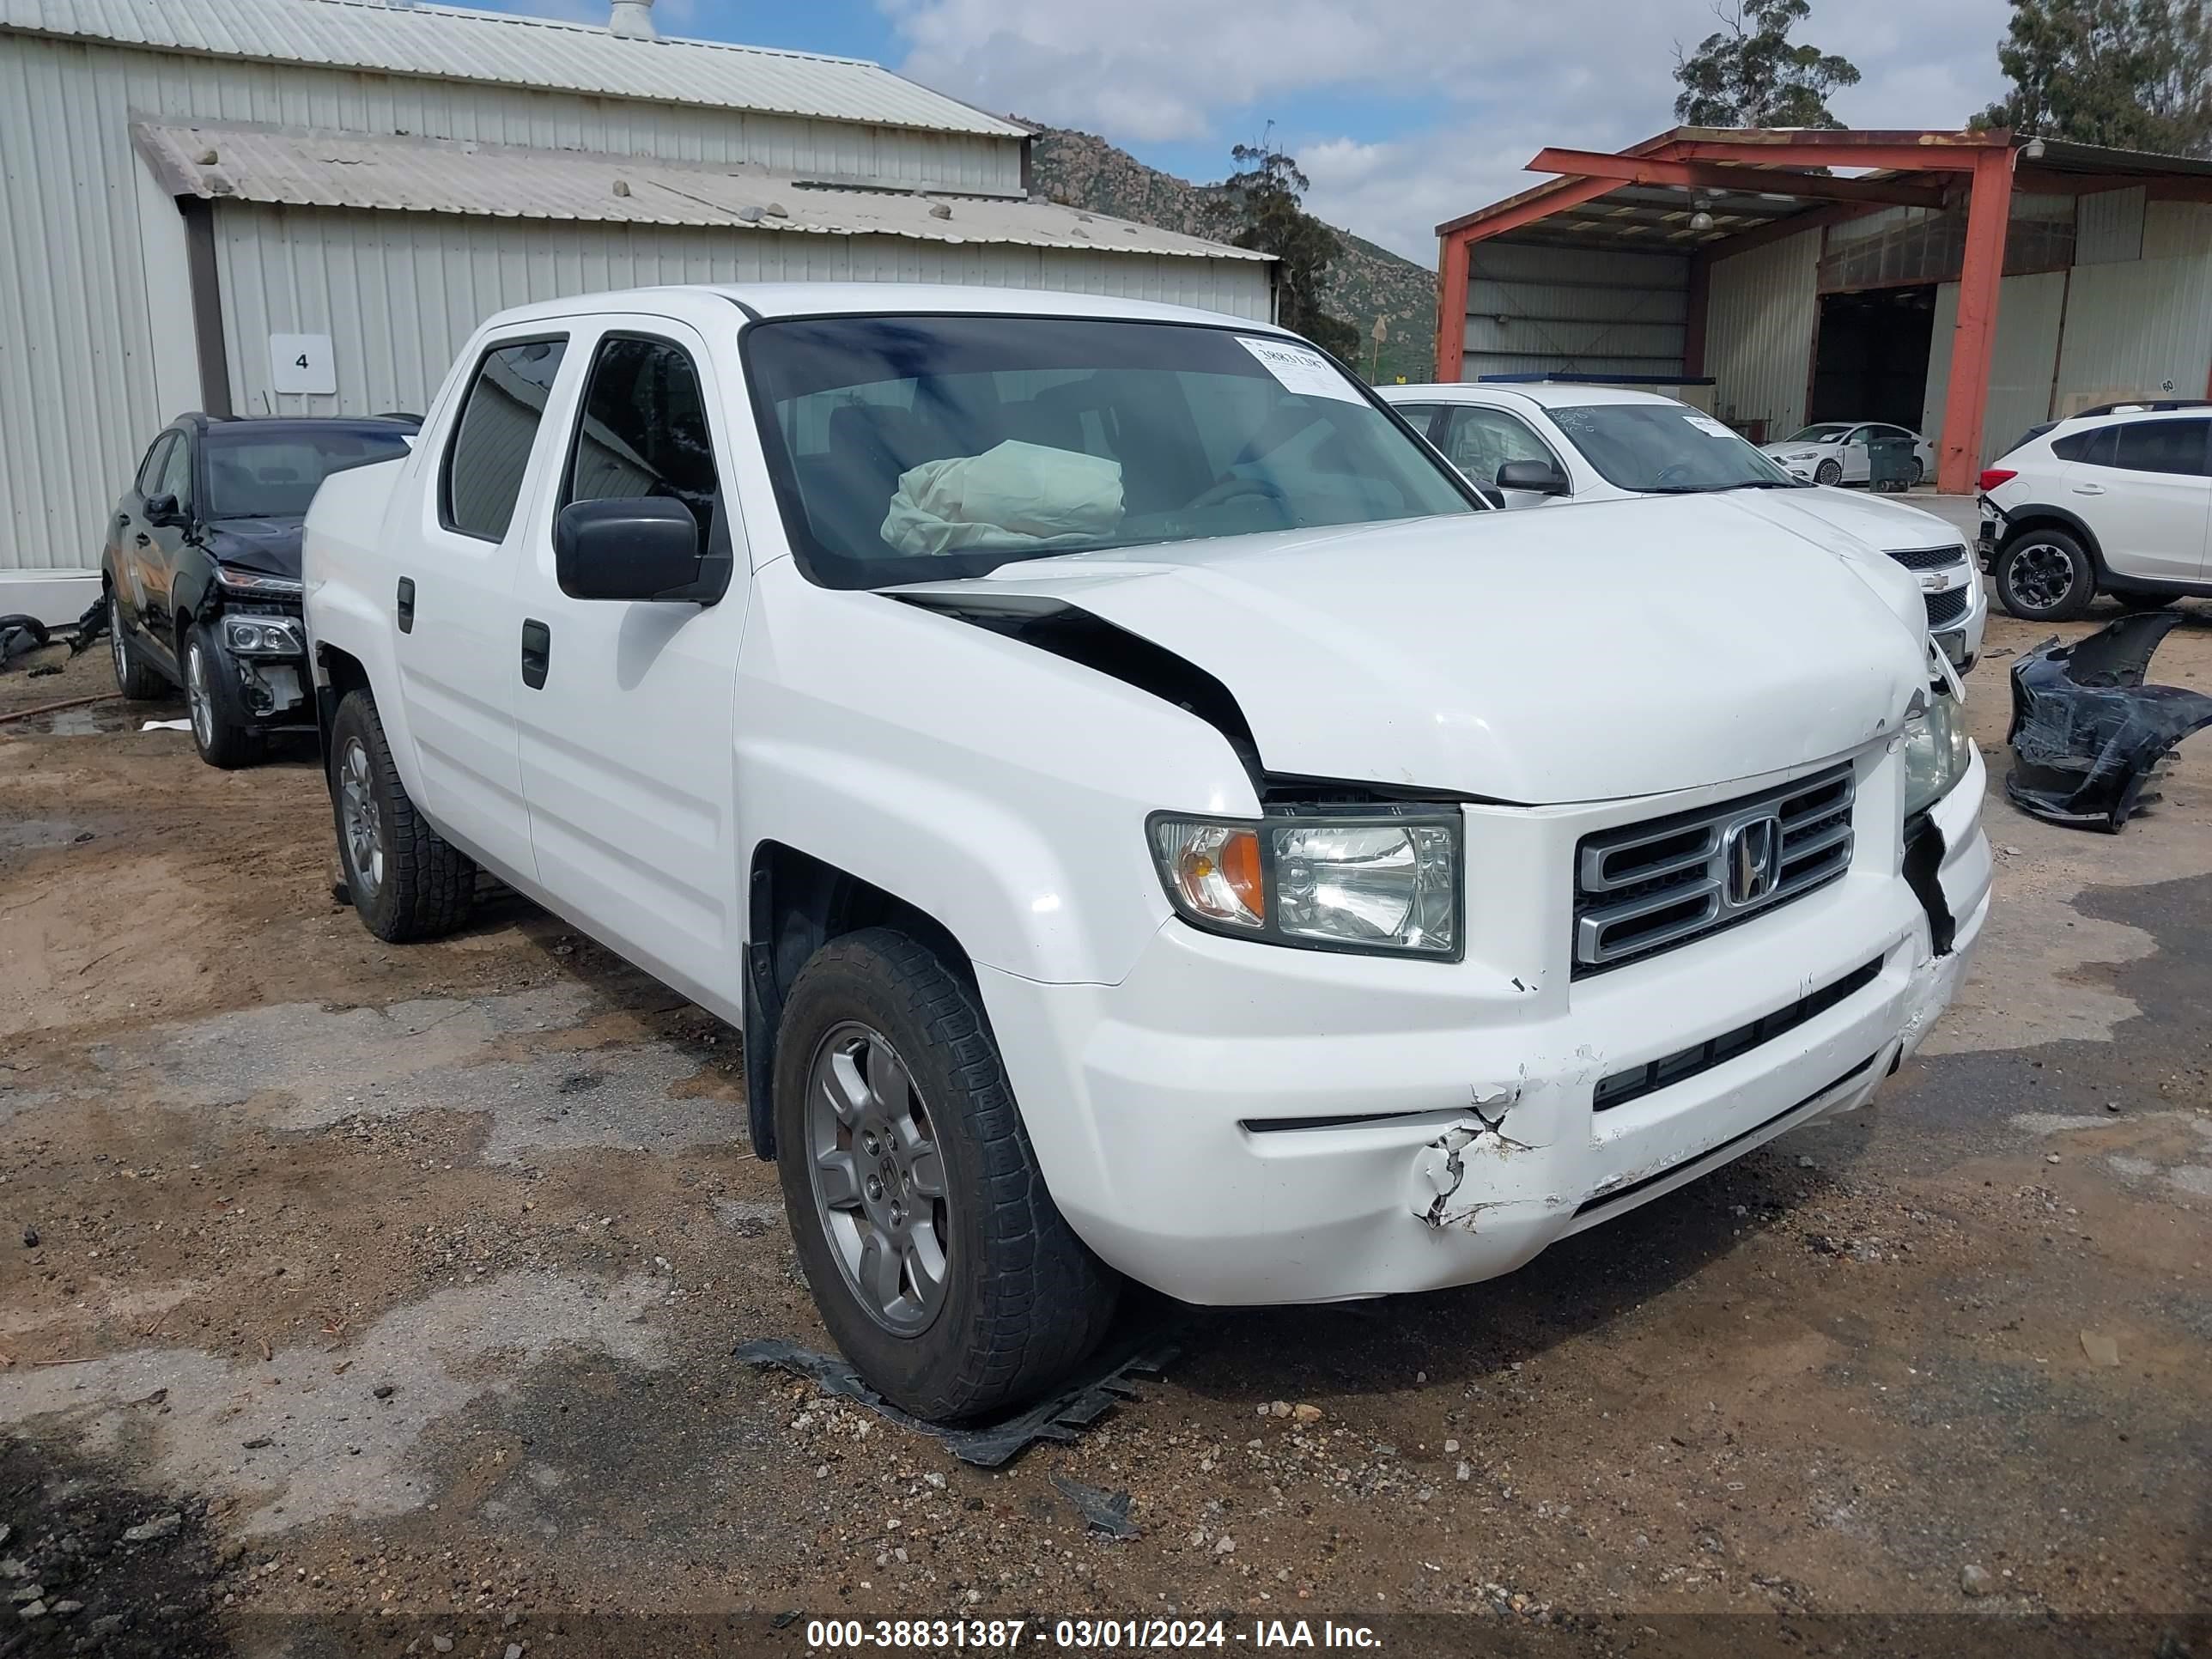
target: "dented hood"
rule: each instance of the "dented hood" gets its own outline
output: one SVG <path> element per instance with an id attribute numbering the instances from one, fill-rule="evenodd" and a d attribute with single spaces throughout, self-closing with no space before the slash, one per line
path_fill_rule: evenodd
<path id="1" fill-rule="evenodd" d="M 1049 599 L 1086 611 L 1183 657 L 1224 684 L 1243 710 L 1269 773 L 1432 789 L 1523 804 L 1561 804 L 1692 788 L 1827 759 L 1896 729 L 1926 675 L 1923 631 L 1904 620 L 1853 563 L 1717 497 L 1579 505 L 1570 512 L 1490 514 L 1134 548 L 1011 563 L 981 579 L 900 588 L 901 593 Z"/>

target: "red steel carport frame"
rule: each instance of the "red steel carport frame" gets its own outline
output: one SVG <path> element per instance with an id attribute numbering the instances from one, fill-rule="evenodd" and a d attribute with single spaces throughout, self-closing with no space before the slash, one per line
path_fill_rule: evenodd
<path id="1" fill-rule="evenodd" d="M 1970 491 L 1978 466 L 2017 152 L 2010 132 L 1678 129 L 1618 155 L 1547 149 L 1530 161 L 1528 170 L 1561 175 L 1545 184 L 1440 227 L 1437 376 L 1440 381 L 1457 382 L 1462 371 L 1471 248 L 1475 243 L 1521 230 L 1629 185 L 1784 195 L 1816 204 L 1734 237 L 1722 235 L 1692 250 L 1691 305 L 1685 340 L 1702 368 L 1705 282 L 1711 260 L 1887 205 L 1942 205 L 1964 184 L 1968 203 L 1966 234 L 1937 471 L 1938 488 L 1948 494 Z M 1847 168 L 1905 176 L 1843 178 L 1812 169 Z"/>

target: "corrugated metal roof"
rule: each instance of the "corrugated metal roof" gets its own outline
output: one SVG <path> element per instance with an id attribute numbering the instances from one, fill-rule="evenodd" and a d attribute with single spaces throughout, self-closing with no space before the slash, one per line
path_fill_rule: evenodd
<path id="1" fill-rule="evenodd" d="M 438 6 L 389 5 L 357 0 L 0 0 L 0 29 L 81 38 L 234 58 L 317 64 L 470 82 L 503 83 L 664 102 L 750 110 L 887 126 L 1019 137 L 1026 130 L 904 79 L 866 61 L 702 41 L 617 39 L 604 27 Z"/>
<path id="2" fill-rule="evenodd" d="M 133 140 L 170 194 L 274 204 L 557 221 L 732 228 L 781 234 L 884 234 L 932 242 L 996 244 L 1266 261 L 1273 256 L 1038 201 L 818 187 L 791 173 L 738 165 L 690 165 L 578 152 L 236 125 L 141 124 L 131 127 Z"/>

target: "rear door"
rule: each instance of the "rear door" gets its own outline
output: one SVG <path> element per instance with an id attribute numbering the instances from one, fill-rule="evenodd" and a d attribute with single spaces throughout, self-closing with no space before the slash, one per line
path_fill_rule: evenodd
<path id="1" fill-rule="evenodd" d="M 163 524 L 140 523 L 140 536 L 134 538 L 144 559 L 145 625 L 157 645 L 167 650 L 175 646 L 176 618 L 173 592 L 185 538 L 196 511 L 193 441 L 191 432 L 173 433 L 153 495 L 173 501 L 177 513 Z"/>
<path id="2" fill-rule="evenodd" d="M 2190 416 L 2122 422 L 2101 431 L 2069 466 L 2066 504 L 2075 506 L 2097 538 L 2107 566 L 2115 575 L 2169 581 L 2203 580 L 2212 523 L 2212 462 L 2208 462 L 2208 442 L 2212 441 L 2212 417 Z"/>
<path id="3" fill-rule="evenodd" d="M 431 487 L 418 492 L 422 519 L 392 573 L 394 587 L 381 598 L 393 616 L 395 653 L 428 809 L 450 837 L 502 876 L 528 882 L 533 871 L 514 724 L 520 612 L 514 590 L 526 514 L 521 510 L 558 468 L 560 444 L 545 421 L 570 356 L 566 330 L 540 327 L 501 332 L 485 341 L 457 407 L 440 431 L 423 434 L 438 471 Z"/>
<path id="4" fill-rule="evenodd" d="M 611 315 L 579 328 L 574 349 L 580 392 L 564 402 L 556 474 L 532 508 L 516 580 L 520 627 L 532 629 L 539 653 L 528 675 L 514 682 L 521 769 L 538 880 L 565 912 L 643 967 L 711 1006 L 728 1006 L 727 981 L 743 940 L 742 857 L 735 841 L 733 748 L 737 664 L 750 587 L 744 532 L 719 459 L 730 454 L 725 386 L 702 337 L 672 319 Z M 560 510 L 575 501 L 639 497 L 678 499 L 699 519 L 702 548 L 732 553 L 736 574 L 724 599 L 714 605 L 572 599 L 560 589 L 553 537 Z"/>

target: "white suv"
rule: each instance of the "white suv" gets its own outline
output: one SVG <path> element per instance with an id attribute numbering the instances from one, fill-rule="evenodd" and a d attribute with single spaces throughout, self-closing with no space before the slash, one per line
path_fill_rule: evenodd
<path id="1" fill-rule="evenodd" d="M 2132 609 L 2160 606 L 2184 595 L 2212 596 L 2212 406 L 2169 404 L 2093 411 L 2063 421 L 2029 437 L 1980 475 L 1985 565 L 2000 603 L 2015 617 L 2035 621 L 2069 621 L 2084 617 L 2100 590 Z"/>
<path id="2" fill-rule="evenodd" d="M 1981 653 L 1988 607 L 1973 561 L 1958 530 L 1922 509 L 1833 488 L 1813 487 L 1718 421 L 1679 401 L 1651 392 L 1584 383 L 1406 385 L 1379 389 L 1471 480 L 1507 507 L 1623 500 L 1638 496 L 1729 493 L 1749 511 L 1850 556 L 1887 559 L 1911 573 L 1923 593 L 1930 634 L 1961 672 L 1970 669 Z"/>

